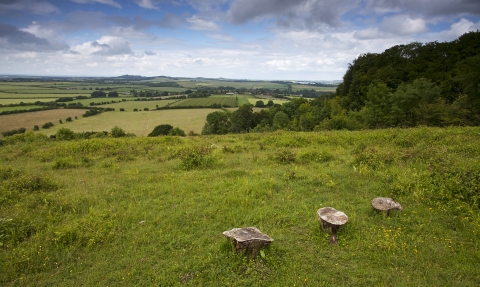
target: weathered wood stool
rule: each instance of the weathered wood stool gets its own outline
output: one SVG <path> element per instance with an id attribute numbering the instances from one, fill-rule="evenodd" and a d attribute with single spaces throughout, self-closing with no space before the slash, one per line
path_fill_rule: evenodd
<path id="1" fill-rule="evenodd" d="M 386 211 L 387 216 L 391 215 L 390 214 L 390 211 L 395 210 L 402 210 L 402 208 L 400 204 L 391 198 L 379 197 L 372 200 L 372 206 L 377 212 Z"/>
<path id="2" fill-rule="evenodd" d="M 255 227 L 246 227 L 244 228 L 236 228 L 223 232 L 223 235 L 226 236 L 228 241 L 233 241 L 234 244 L 237 251 L 241 251 L 244 250 L 248 258 L 252 259 L 256 257 L 261 248 L 270 244 L 274 240 L 265 234 Z"/>
<path id="3" fill-rule="evenodd" d="M 332 234 L 330 237 L 330 243 L 335 244 L 337 243 L 337 233 L 341 226 L 342 226 L 349 220 L 346 214 L 331 207 L 325 207 L 318 210 L 317 213 L 318 214 L 322 229 L 324 232 Z"/>

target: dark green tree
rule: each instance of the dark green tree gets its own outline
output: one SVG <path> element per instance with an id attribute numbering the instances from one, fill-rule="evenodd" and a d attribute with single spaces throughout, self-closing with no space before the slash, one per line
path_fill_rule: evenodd
<path id="1" fill-rule="evenodd" d="M 156 126 L 153 131 L 149 134 L 148 133 L 148 137 L 165 136 L 169 134 L 169 133 L 173 128 L 174 127 L 168 124 L 162 124 L 157 126 Z"/>

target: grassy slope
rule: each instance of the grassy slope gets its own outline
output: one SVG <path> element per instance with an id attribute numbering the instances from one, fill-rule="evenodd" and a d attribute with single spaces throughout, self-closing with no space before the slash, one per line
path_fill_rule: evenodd
<path id="1" fill-rule="evenodd" d="M 10 138 L 0 150 L 0 174 L 4 179 L 1 184 L 0 234 L 7 234 L 0 250 L 0 282 L 5 286 L 72 286 L 80 282 L 87 286 L 116 286 L 121 285 L 154 286 L 321 286 L 325 285 L 356 286 L 478 286 L 480 261 L 478 204 L 475 208 L 452 197 L 450 193 L 474 191 L 471 196 L 477 196 L 480 164 L 479 128 L 421 128 L 406 130 L 397 129 L 357 132 L 285 133 L 234 135 L 185 138 L 158 138 L 100 139 L 68 142 L 32 141 L 32 134 Z M 222 235 L 222 231 L 241 226 L 256 226 L 275 239 L 262 257 L 250 262 L 235 252 Z M 327 234 L 320 232 L 316 211 L 323 206 L 333 206 L 349 215 L 349 222 L 339 234 L 339 245 L 329 245 Z M 402 203 L 404 210 L 387 217 L 372 210 L 370 203 L 373 197 L 391 195 Z"/>

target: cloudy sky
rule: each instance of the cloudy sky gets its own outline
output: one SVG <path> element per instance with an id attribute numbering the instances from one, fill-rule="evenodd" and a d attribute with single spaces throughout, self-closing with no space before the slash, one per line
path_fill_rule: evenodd
<path id="1" fill-rule="evenodd" d="M 0 74 L 96 76 L 116 76 L 125 74 L 151 76 L 219 77 L 241 79 L 316 80 L 341 80 L 348 64 L 360 54 L 368 52 L 381 52 L 394 45 L 414 42 L 451 41 L 468 31 L 480 29 L 480 0 L 171 0 L 0 0 Z"/>

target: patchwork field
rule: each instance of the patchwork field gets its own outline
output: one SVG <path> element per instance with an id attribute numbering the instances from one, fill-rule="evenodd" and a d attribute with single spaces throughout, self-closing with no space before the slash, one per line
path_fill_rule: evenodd
<path id="1" fill-rule="evenodd" d="M 236 105 L 236 100 L 235 96 L 222 97 L 218 97 L 213 96 L 206 98 L 193 98 L 175 102 L 175 103 L 171 104 L 172 107 L 191 106 L 202 106 L 206 107 L 210 106 L 214 104 L 226 105 L 231 107 L 235 107 Z"/>
<path id="2" fill-rule="evenodd" d="M 81 109 L 56 109 L 54 110 L 50 110 L 34 112 L 6 115 L 0 115 L 0 132 L 8 131 L 24 127 L 28 130 L 33 130 L 34 125 L 42 126 L 44 123 L 51 122 L 56 125 L 59 124 L 59 120 L 65 121 L 66 118 L 71 117 L 73 120 L 76 116 L 81 119 L 81 115 L 85 113 L 85 110 Z"/>
<path id="3" fill-rule="evenodd" d="M 81 118 L 68 123 L 58 124 L 58 119 L 53 123 L 56 125 L 48 129 L 42 129 L 38 132 L 49 135 L 55 134 L 57 130 L 63 127 L 70 129 L 75 132 L 92 131 L 110 131 L 113 127 L 118 126 L 125 130 L 128 133 L 133 133 L 138 136 L 146 136 L 153 130 L 155 126 L 162 124 L 169 124 L 175 127 L 179 127 L 187 133 L 191 131 L 196 133 L 200 133 L 206 121 L 206 116 L 210 113 L 217 110 L 211 109 L 177 109 L 173 110 L 162 110 L 130 112 L 106 112 L 91 117 Z"/>

